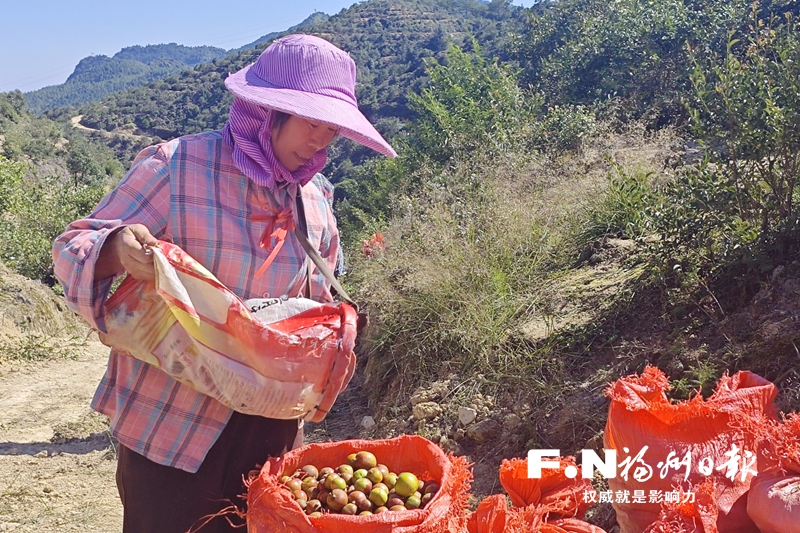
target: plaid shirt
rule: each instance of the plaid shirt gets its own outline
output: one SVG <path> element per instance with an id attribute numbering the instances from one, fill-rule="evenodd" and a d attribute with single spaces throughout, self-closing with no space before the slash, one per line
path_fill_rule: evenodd
<path id="1" fill-rule="evenodd" d="M 242 299 L 300 295 L 306 287 L 306 268 L 311 269 L 310 297 L 318 301 L 332 301 L 328 282 L 313 266 L 291 231 L 271 266 L 258 280 L 254 276 L 270 251 L 259 246 L 263 231 L 275 217 L 263 188 L 245 177 L 232 163 L 230 147 L 224 142 L 220 131 L 188 136 L 147 148 L 139 154 L 125 178 L 101 202 L 89 217 L 73 222 L 54 242 L 55 275 L 62 282 L 68 306 L 85 318 L 92 327 L 105 332 L 104 307 L 113 279 L 94 280 L 94 272 L 100 249 L 107 238 L 126 225 L 137 223 L 145 225 L 157 239 L 168 239 L 182 247 Z M 95 394 L 91 407 L 110 417 L 112 432 L 120 443 L 155 462 L 195 473 L 232 414 L 231 409 L 183 384 L 154 367 L 112 350 L 106 372 Z M 309 239 L 333 271 L 339 250 L 339 237 L 331 207 L 332 185 L 319 173 L 302 190 Z M 293 204 L 297 185 L 277 189 L 276 198 L 285 206 Z"/>

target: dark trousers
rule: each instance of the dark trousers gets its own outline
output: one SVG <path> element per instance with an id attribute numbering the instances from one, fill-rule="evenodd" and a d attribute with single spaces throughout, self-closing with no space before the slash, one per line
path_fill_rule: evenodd
<path id="1" fill-rule="evenodd" d="M 123 533 L 183 533 L 203 523 L 202 518 L 212 515 L 233 504 L 244 510 L 247 502 L 239 496 L 247 494 L 242 478 L 247 478 L 250 471 L 259 468 L 270 457 L 276 457 L 302 444 L 303 432 L 296 420 L 276 420 L 234 413 L 218 440 L 213 446 L 198 471 L 194 474 L 158 464 L 123 446 L 119 446 L 116 479 L 124 510 Z M 222 517 L 216 517 L 200 529 L 198 533 L 242 533 L 242 528 L 235 529 Z M 244 520 L 234 515 L 227 515 L 236 524 L 243 524 Z"/>

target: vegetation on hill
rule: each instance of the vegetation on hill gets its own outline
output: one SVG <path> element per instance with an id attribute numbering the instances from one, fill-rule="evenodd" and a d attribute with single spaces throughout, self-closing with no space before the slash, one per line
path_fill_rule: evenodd
<path id="1" fill-rule="evenodd" d="M 110 94 L 141 85 L 172 75 L 199 64 L 209 62 L 226 54 L 224 49 L 207 46 L 190 47 L 172 43 L 160 45 L 134 46 L 124 48 L 112 57 L 101 55 L 92 56 L 82 59 L 65 83 L 25 93 L 25 98 L 30 110 L 35 113 L 59 107 L 79 105 L 102 98 Z"/>

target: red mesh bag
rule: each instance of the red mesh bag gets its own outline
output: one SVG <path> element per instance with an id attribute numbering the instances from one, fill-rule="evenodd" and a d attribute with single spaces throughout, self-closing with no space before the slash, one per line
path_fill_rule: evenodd
<path id="1" fill-rule="evenodd" d="M 435 444 L 419 436 L 405 435 L 398 438 L 372 441 L 360 440 L 310 444 L 291 451 L 279 458 L 271 458 L 258 475 L 250 480 L 248 494 L 247 533 L 270 533 L 278 531 L 304 532 L 395 533 L 457 532 L 465 530 L 467 517 L 467 503 L 472 477 L 466 459 L 445 453 Z M 321 468 L 328 466 L 336 468 L 350 454 L 361 450 L 370 451 L 393 472 L 413 471 L 422 479 L 433 479 L 439 483 L 440 489 L 423 509 L 375 514 L 367 516 L 331 514 L 315 517 L 308 517 L 294 501 L 290 493 L 281 486 L 280 477 L 291 472 L 309 463 Z"/>
<path id="2" fill-rule="evenodd" d="M 611 400 L 604 436 L 605 448 L 617 450 L 618 466 L 628 458 L 633 459 L 644 449 L 646 453 L 640 460 L 651 469 L 651 477 L 630 475 L 625 480 L 619 467 L 617 477 L 608 479 L 609 488 L 615 491 L 672 491 L 674 486 L 686 490 L 712 478 L 716 491 L 715 498 L 719 514 L 717 526 L 721 533 L 759 533 L 746 511 L 746 494 L 758 466 L 754 461 L 759 452 L 759 440 L 756 435 L 742 429 L 749 420 L 775 418 L 773 402 L 778 390 L 772 383 L 754 374 L 744 371 L 721 378 L 713 395 L 707 400 L 698 395 L 687 401 L 672 403 L 665 394 L 670 387 L 666 376 L 657 368 L 647 367 L 641 376 L 629 376 L 612 383 L 606 391 Z M 622 533 L 640 533 L 660 517 L 660 505 L 656 503 L 617 503 L 616 498 L 613 504 Z M 690 457 L 688 478 L 684 480 L 686 466 L 671 468 L 669 460 L 671 451 L 678 460 Z M 734 459 L 739 468 L 730 479 L 731 470 L 717 468 Z M 701 461 L 711 461 L 711 472 L 705 463 L 705 473 L 699 469 Z"/>

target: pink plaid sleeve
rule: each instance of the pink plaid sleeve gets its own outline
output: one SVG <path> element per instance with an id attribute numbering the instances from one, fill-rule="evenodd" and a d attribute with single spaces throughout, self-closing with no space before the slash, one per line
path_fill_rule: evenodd
<path id="1" fill-rule="evenodd" d="M 107 297 L 114 278 L 95 280 L 95 267 L 102 247 L 108 238 L 127 225 L 138 223 L 145 225 L 157 238 L 164 234 L 169 211 L 169 177 L 163 145 L 147 148 L 138 155 L 131 169 L 116 188 L 106 196 L 88 217 L 71 223 L 54 242 L 53 249 L 54 271 L 64 290 L 67 306 L 82 316 L 93 328 L 106 332 L 103 314 L 103 304 Z"/>

